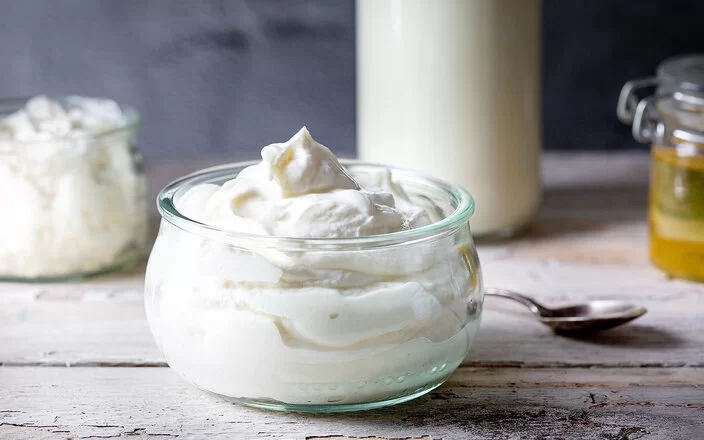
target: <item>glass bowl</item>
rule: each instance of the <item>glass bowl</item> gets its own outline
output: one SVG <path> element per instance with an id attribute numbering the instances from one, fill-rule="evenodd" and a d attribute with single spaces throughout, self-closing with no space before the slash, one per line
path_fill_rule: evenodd
<path id="1" fill-rule="evenodd" d="M 0 281 L 47 282 L 73 280 L 123 269 L 130 267 L 146 254 L 148 242 L 148 217 L 146 187 L 141 155 L 136 144 L 136 137 L 139 127 L 139 116 L 133 108 L 121 106 L 125 121 L 115 129 L 95 135 L 87 134 L 79 137 L 24 141 L 0 137 L 0 205 L 3 211 L 0 223 Z M 0 116 L 8 115 L 22 109 L 29 98 L 0 98 Z M 74 109 L 79 96 L 56 99 L 65 109 Z"/>
<path id="2" fill-rule="evenodd" d="M 220 230 L 185 217 L 178 209 L 178 198 L 195 185 L 207 183 L 220 185 L 233 178 L 251 162 L 208 168 L 170 183 L 158 196 L 158 208 L 162 217 L 159 234 L 149 259 L 146 276 L 145 307 L 152 334 L 170 366 L 193 385 L 239 403 L 269 409 L 320 412 L 352 411 L 386 406 L 413 399 L 441 385 L 463 361 L 478 330 L 483 302 L 481 271 L 468 223 L 474 208 L 472 198 L 464 189 L 413 171 L 391 168 L 394 179 L 403 186 L 413 203 L 424 207 L 441 219 L 428 226 L 400 232 L 355 238 L 315 239 L 261 236 Z M 364 176 L 387 167 L 345 159 L 341 161 L 351 174 L 364 182 Z"/>

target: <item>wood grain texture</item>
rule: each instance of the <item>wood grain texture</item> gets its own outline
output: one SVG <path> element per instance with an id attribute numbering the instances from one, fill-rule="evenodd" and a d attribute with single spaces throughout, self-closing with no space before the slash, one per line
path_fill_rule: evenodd
<path id="1" fill-rule="evenodd" d="M 576 366 L 698 366 L 704 364 L 704 285 L 669 278 L 648 263 L 645 219 L 647 191 L 647 156 L 615 155 L 548 155 L 544 165 L 547 189 L 543 206 L 537 219 L 525 235 L 517 239 L 479 246 L 486 285 L 516 289 L 533 295 L 549 304 L 559 304 L 586 299 L 621 298 L 646 305 L 650 313 L 631 325 L 586 340 L 572 339 L 554 335 L 518 306 L 493 298 L 486 301 L 482 330 L 466 363 L 473 365 Z M 0 284 L 0 362 L 7 365 L 163 365 L 163 359 L 153 343 L 142 312 L 143 264 L 130 273 L 100 278 L 83 283 L 43 285 L 39 284 Z M 150 170 L 153 189 L 182 174 L 194 170 L 198 165 L 163 164 Z"/>
<path id="2" fill-rule="evenodd" d="M 271 439 L 406 438 L 441 439 L 686 439 L 701 438 L 704 427 L 704 285 L 669 278 L 648 263 L 646 223 L 648 157 L 644 155 L 549 154 L 544 158 L 545 200 L 534 224 L 519 238 L 479 246 L 486 285 L 515 289 L 535 296 L 550 305 L 589 299 L 618 298 L 646 305 L 650 312 L 634 323 L 585 340 L 553 335 L 516 304 L 487 298 L 481 331 L 466 362 L 442 388 L 419 400 L 388 409 L 348 415 L 322 416 L 271 413 L 230 404 L 190 387 L 167 367 L 152 340 L 142 311 L 144 263 L 130 272 L 78 283 L 56 284 L 0 284 L 0 439 L 33 438 L 49 439 L 130 437 Z M 210 159 L 201 163 L 152 165 L 149 169 L 152 193 L 172 179 L 218 160 Z"/>
<path id="3" fill-rule="evenodd" d="M 704 392 L 704 370 L 700 369 L 581 369 L 552 371 L 513 368 L 493 369 L 487 376 L 480 369 L 463 368 L 444 386 L 427 396 L 396 407 L 363 413 L 336 415 L 288 414 L 251 409 L 229 403 L 192 388 L 172 371 L 164 368 L 69 368 L 5 367 L 0 370 L 0 383 L 5 391 L 0 394 L 0 438 L 22 438 L 33 437 L 51 439 L 98 437 L 113 438 L 122 436 L 151 437 L 258 439 L 299 439 L 332 436 L 398 438 L 429 436 L 435 439 L 505 439 L 532 438 L 633 439 L 695 439 L 704 431 Z M 664 384 L 668 378 L 674 379 L 673 384 Z"/>
<path id="4" fill-rule="evenodd" d="M 598 267 L 592 263 L 556 262 L 525 258 L 507 258 L 492 254 L 483 260 L 487 284 L 514 288 L 535 295 L 550 304 L 561 304 L 576 299 L 623 298 L 648 306 L 649 313 L 635 323 L 586 339 L 575 339 L 556 335 L 535 321 L 529 313 L 517 305 L 493 298 L 487 299 L 481 331 L 466 362 L 472 365 L 578 366 L 704 366 L 704 286 L 675 280 L 668 280 L 655 269 L 631 265 Z M 42 286 L 38 285 L 14 285 L 0 296 L 0 360 L 6 365 L 96 365 L 163 365 L 163 359 L 153 343 L 144 316 L 142 302 L 141 269 L 131 276 L 97 280 L 79 285 Z"/>

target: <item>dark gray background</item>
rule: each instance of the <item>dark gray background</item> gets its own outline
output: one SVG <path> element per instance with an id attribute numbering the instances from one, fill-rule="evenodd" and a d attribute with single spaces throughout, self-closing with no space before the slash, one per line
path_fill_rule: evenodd
<path id="1" fill-rule="evenodd" d="M 353 155 L 355 142 L 354 0 L 225 0 L 189 1 L 157 0 L 7 0 L 0 2 L 0 96 L 21 96 L 40 93 L 105 96 L 136 106 L 143 115 L 142 150 L 151 159 L 164 155 L 190 157 L 208 154 L 252 156 L 266 143 L 285 140 L 305 123 L 319 140 L 345 155 Z M 619 89 L 628 78 L 650 75 L 659 61 L 674 54 L 704 51 L 704 2 L 663 0 L 544 0 L 544 133 L 546 149 L 601 149 L 642 148 L 632 140 L 628 129 L 616 121 L 614 109 Z"/>

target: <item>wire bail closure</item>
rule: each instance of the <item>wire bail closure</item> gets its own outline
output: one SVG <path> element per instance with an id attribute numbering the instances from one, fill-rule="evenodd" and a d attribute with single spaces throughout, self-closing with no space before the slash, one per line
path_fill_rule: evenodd
<path id="1" fill-rule="evenodd" d="M 704 99 L 678 90 L 670 91 L 661 86 L 663 82 L 657 77 L 649 77 L 628 81 L 622 88 L 617 105 L 617 115 L 619 120 L 625 124 L 632 125 L 632 134 L 635 140 L 641 143 L 649 143 L 663 145 L 670 145 L 674 143 L 673 139 L 686 142 L 704 143 L 704 132 L 699 131 L 688 127 L 684 128 L 680 126 L 668 129 L 657 110 L 658 103 L 664 100 L 672 100 L 677 103 L 688 106 L 704 108 Z M 638 95 L 647 89 L 654 89 L 655 94 L 639 99 Z"/>
<path id="2" fill-rule="evenodd" d="M 661 81 L 655 76 L 628 81 L 621 90 L 617 106 L 617 115 L 620 121 L 625 124 L 629 124 L 633 123 L 634 118 L 639 101 L 637 94 L 638 91 L 649 88 L 657 88 Z"/>

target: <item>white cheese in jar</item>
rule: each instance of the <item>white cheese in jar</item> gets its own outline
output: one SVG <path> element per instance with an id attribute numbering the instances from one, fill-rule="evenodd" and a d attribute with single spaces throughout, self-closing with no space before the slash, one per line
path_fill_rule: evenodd
<path id="1" fill-rule="evenodd" d="M 57 278 L 93 274 L 128 264 L 138 258 L 146 248 L 147 218 L 144 177 L 138 167 L 132 145 L 137 116 L 127 114 L 112 100 L 77 97 L 69 97 L 60 102 L 41 95 L 27 101 L 24 107 L 11 114 L 0 117 L 0 221 L 0 278 L 11 279 Z"/>

